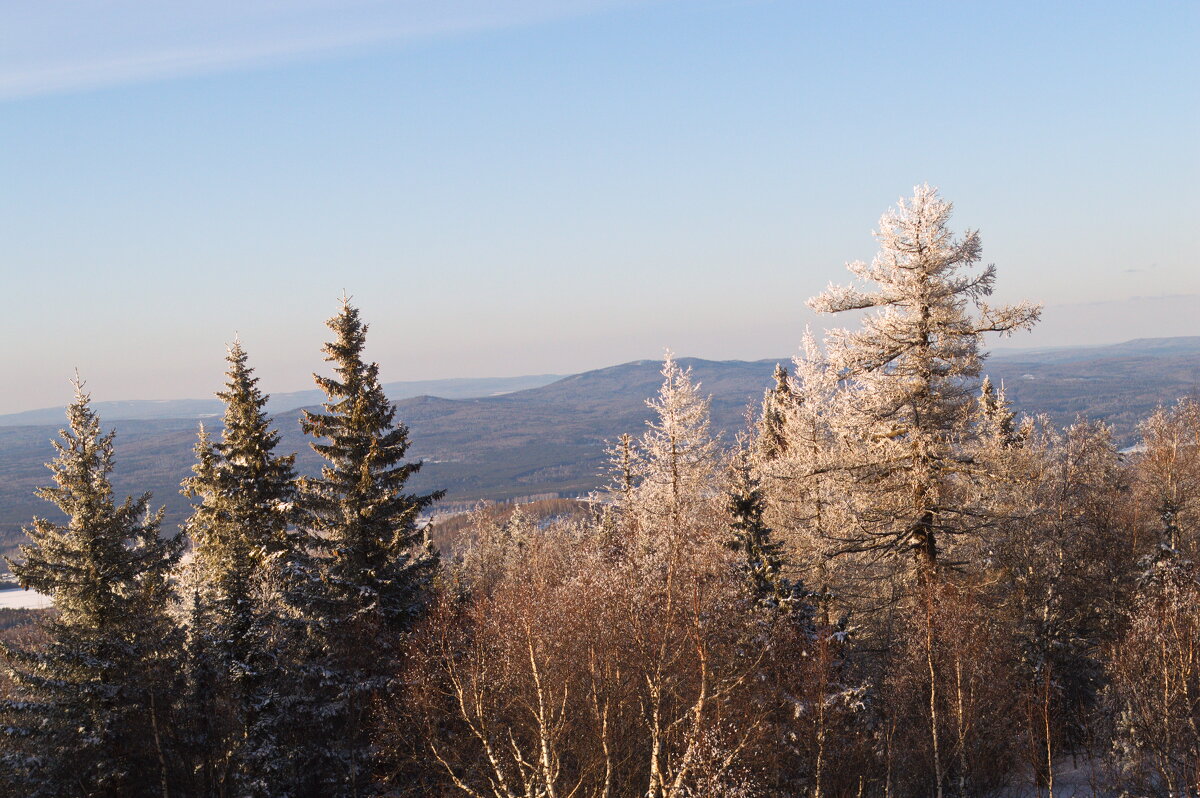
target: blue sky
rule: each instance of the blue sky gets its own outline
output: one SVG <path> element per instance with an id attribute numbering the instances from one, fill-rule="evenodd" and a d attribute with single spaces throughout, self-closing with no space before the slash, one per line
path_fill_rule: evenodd
<path id="1" fill-rule="evenodd" d="M 77 366 L 98 399 L 203 397 L 220 385 L 224 344 L 239 333 L 269 391 L 307 389 L 338 297 L 346 289 L 373 325 L 368 349 L 387 380 L 577 371 L 674 351 L 707 358 L 772 358 L 795 351 L 805 324 L 827 324 L 804 309 L 804 299 L 846 276 L 843 262 L 873 255 L 871 233 L 880 214 L 919 181 L 935 184 L 956 204 L 955 226 L 981 229 L 985 258 L 999 267 L 998 300 L 1035 299 L 1048 304 L 1040 331 L 1004 345 L 1056 345 L 1200 333 L 1200 199 L 1200 3 L 811 3 L 758 0 L 533 0 L 116 2 L 0 3 L 0 265 L 3 275 L 0 413 L 64 403 Z"/>

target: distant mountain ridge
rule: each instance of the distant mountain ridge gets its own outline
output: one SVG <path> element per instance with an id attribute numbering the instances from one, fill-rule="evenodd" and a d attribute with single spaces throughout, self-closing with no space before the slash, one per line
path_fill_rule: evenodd
<path id="1" fill-rule="evenodd" d="M 449 398 L 469 398 L 495 395 L 537 387 L 561 379 L 564 375 L 549 374 L 491 378 L 458 378 L 434 380 L 390 382 L 383 385 L 385 394 L 394 401 L 425 395 Z M 215 417 L 223 413 L 224 405 L 219 399 L 202 399 L 97 401 L 92 406 L 103 420 L 116 421 L 186 418 L 195 419 Z M 0 426 L 23 426 L 60 423 L 64 416 L 64 408 L 53 407 L 0 415 Z M 312 390 L 270 394 L 268 411 L 274 414 L 301 407 L 319 404 L 324 399 L 321 391 Z"/>
<path id="2" fill-rule="evenodd" d="M 1004 382 L 1008 396 L 1018 409 L 1030 413 L 1046 413 L 1057 425 L 1067 425 L 1080 416 L 1104 421 L 1113 426 L 1116 437 L 1124 446 L 1135 442 L 1137 424 L 1151 414 L 1157 405 L 1171 403 L 1184 395 L 1195 395 L 1200 388 L 1200 336 L 1139 339 L 1112 345 L 997 352 L 985 362 L 984 371 Z"/>
<path id="3" fill-rule="evenodd" d="M 996 349 L 991 352 L 989 361 L 1032 360 L 1047 362 L 1067 362 L 1128 355 L 1142 357 L 1166 357 L 1200 352 L 1200 336 L 1181 336 L 1166 338 L 1141 338 L 1113 344 L 1078 346 Z"/>
<path id="4" fill-rule="evenodd" d="M 643 360 L 577 374 L 496 395 L 455 398 L 420 395 L 397 401 L 398 417 L 411 428 L 411 457 L 426 462 L 411 484 L 416 490 L 447 488 L 449 501 L 504 500 L 518 497 L 583 494 L 604 483 L 605 444 L 625 432 L 640 436 L 649 414 L 644 401 L 658 391 L 660 362 Z M 1019 411 L 1048 414 L 1057 425 L 1069 424 L 1080 414 L 1112 423 L 1119 441 L 1126 445 L 1136 440 L 1136 424 L 1159 405 L 1200 390 L 1200 337 L 1133 341 L 1112 346 L 997 352 L 985 362 L 984 371 L 1003 385 Z M 191 470 L 198 418 L 113 419 L 100 413 L 103 425 L 117 428 L 115 486 L 120 495 L 153 491 L 155 504 L 166 505 L 168 525 L 179 523 L 188 511 L 187 500 L 178 493 L 179 483 Z M 29 519 L 54 510 L 33 496 L 33 489 L 48 482 L 44 463 L 54 454 L 49 443 L 61 425 L 62 410 L 51 424 L 27 426 L 0 425 L 0 554 L 11 553 Z M 713 428 L 729 443 L 746 424 L 747 409 L 754 413 L 777 362 L 788 362 L 788 358 L 747 361 L 714 361 L 680 358 L 712 400 Z M 274 412 L 283 452 L 296 452 L 299 471 L 313 474 L 321 464 L 298 425 L 299 407 Z"/>

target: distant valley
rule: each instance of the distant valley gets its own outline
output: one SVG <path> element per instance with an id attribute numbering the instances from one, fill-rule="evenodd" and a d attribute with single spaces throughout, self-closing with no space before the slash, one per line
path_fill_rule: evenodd
<path id="1" fill-rule="evenodd" d="M 409 426 L 413 443 L 410 455 L 427 463 L 411 484 L 416 490 L 447 489 L 449 503 L 551 495 L 579 495 L 601 485 L 605 443 L 625 432 L 640 434 L 647 416 L 645 399 L 658 391 L 660 363 L 638 361 L 564 377 L 546 375 L 500 379 L 464 379 L 386 385 L 388 395 L 397 401 L 398 417 Z M 997 352 L 986 362 L 984 371 L 1003 384 L 1019 411 L 1048 414 L 1057 425 L 1069 424 L 1080 414 L 1110 422 L 1124 446 L 1136 441 L 1136 424 L 1158 405 L 1200 390 L 1200 337 L 1138 340 L 1112 346 Z M 179 481 L 189 474 L 198 420 L 218 429 L 222 405 L 216 400 L 96 403 L 104 425 L 117 429 L 115 488 L 122 494 L 153 491 L 155 504 L 167 506 L 167 525 L 177 525 L 187 513 L 187 501 L 178 492 Z M 21 529 L 34 515 L 56 512 L 32 494 L 49 479 L 43 464 L 54 454 L 50 442 L 63 422 L 61 408 L 0 417 L 0 554 L 11 553 L 21 538 Z M 776 364 L 789 358 L 754 361 L 712 361 L 682 358 L 712 400 L 713 424 L 729 441 L 744 424 L 747 407 L 758 402 Z M 297 452 L 299 470 L 311 474 L 321 465 L 299 428 L 300 407 L 321 401 L 319 391 L 272 396 L 271 408 L 283 437 L 282 450 Z"/>

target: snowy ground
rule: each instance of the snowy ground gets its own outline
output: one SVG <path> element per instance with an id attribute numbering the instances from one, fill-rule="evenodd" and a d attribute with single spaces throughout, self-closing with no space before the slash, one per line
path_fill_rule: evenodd
<path id="1" fill-rule="evenodd" d="M 1105 790 L 1100 786 L 1099 765 L 1095 763 L 1090 763 L 1082 759 L 1074 762 L 1070 759 L 1064 759 L 1056 766 L 1053 798 L 1111 798 L 1117 794 Z M 1038 789 L 1031 785 L 1023 788 L 1001 793 L 1004 798 L 1044 798 L 1048 794 L 1046 788 Z"/>
<path id="2" fill-rule="evenodd" d="M 50 598 L 37 592 L 18 589 L 0 590 L 0 609 L 39 609 L 48 607 L 52 604 Z"/>

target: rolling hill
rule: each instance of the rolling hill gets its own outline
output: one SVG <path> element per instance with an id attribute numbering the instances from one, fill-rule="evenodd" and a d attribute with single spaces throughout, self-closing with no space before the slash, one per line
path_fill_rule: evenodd
<path id="1" fill-rule="evenodd" d="M 478 381 L 447 381 L 446 388 L 478 394 L 461 398 L 425 395 L 399 399 L 397 416 L 409 426 L 413 443 L 410 455 L 427 463 L 412 483 L 415 489 L 447 488 L 449 503 L 586 493 L 601 484 L 605 443 L 625 432 L 640 434 L 647 416 L 645 399 L 657 391 L 660 379 L 658 361 L 638 361 L 555 379 L 545 375 L 482 384 Z M 1047 412 L 1055 423 L 1068 424 L 1081 414 L 1111 422 L 1123 445 L 1136 440 L 1136 423 L 1159 405 L 1200 389 L 1200 337 L 1132 341 L 1116 346 L 999 352 L 988 360 L 984 370 L 1004 385 L 1015 405 L 1024 412 Z M 167 524 L 176 525 L 187 512 L 187 502 L 178 492 L 179 483 L 190 471 L 197 421 L 193 404 L 178 404 L 185 417 L 115 418 L 101 411 L 104 422 L 117 429 L 115 486 L 121 494 L 153 491 L 155 503 L 167 506 Z M 32 495 L 34 488 L 47 482 L 46 462 L 60 422 L 18 425 L 0 417 L 0 554 L 12 552 L 31 516 L 58 512 Z M 715 361 L 681 358 L 712 399 L 714 427 L 729 441 L 744 424 L 746 407 L 760 399 L 777 361 Z M 300 471 L 313 473 L 321 464 L 298 427 L 299 406 L 274 411 L 284 451 L 297 451 Z M 294 400 L 282 395 L 273 398 L 272 407 Z M 318 395 L 298 395 L 307 402 Z"/>
<path id="2" fill-rule="evenodd" d="M 386 396 L 395 401 L 425 395 L 433 395 L 451 399 L 491 396 L 542 386 L 562 378 L 562 375 L 531 375 L 515 377 L 491 378 L 464 378 L 387 383 L 383 385 Z M 103 420 L 115 421 L 169 419 L 204 419 L 219 416 L 223 411 L 223 405 L 217 398 L 203 399 L 102 401 L 94 402 L 93 407 Z M 12 426 L 57 425 L 63 417 L 63 408 L 54 407 L 0 415 L 0 427 Z M 268 404 L 268 412 L 275 413 L 320 403 L 323 398 L 319 390 L 314 390 L 272 394 Z"/>

